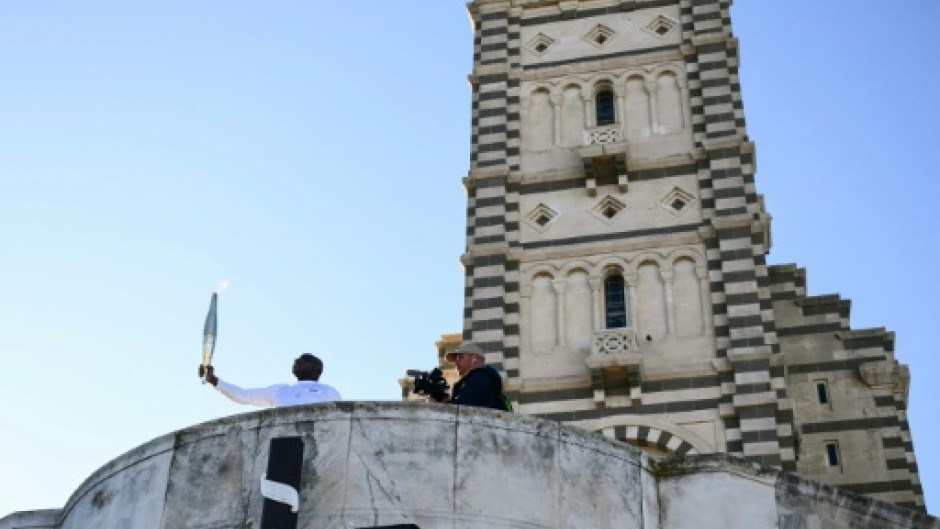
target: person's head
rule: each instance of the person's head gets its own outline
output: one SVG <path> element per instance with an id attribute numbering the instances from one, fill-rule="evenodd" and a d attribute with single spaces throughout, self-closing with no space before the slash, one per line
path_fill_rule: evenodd
<path id="1" fill-rule="evenodd" d="M 446 354 L 445 357 L 446 361 L 455 365 L 458 373 L 461 377 L 465 375 L 474 369 L 485 366 L 484 353 L 481 347 L 477 344 L 471 341 L 465 341 L 458 346 L 455 350 Z"/>
<path id="2" fill-rule="evenodd" d="M 294 362 L 292 372 L 298 380 L 307 381 L 317 381 L 321 375 L 323 370 L 323 364 L 321 360 L 313 354 L 306 353 L 299 356 Z"/>

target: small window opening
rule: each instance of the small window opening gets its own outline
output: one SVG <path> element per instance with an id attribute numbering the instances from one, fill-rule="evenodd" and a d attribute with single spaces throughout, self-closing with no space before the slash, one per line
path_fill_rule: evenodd
<path id="1" fill-rule="evenodd" d="M 656 28 L 656 33 L 660 35 L 664 35 L 668 32 L 669 32 L 670 28 L 664 25 L 661 25 Z"/>
<path id="2" fill-rule="evenodd" d="M 541 53 L 548 49 L 548 45 L 544 43 L 540 43 L 535 46 L 535 50 Z"/>
<path id="3" fill-rule="evenodd" d="M 840 466 L 840 456 L 837 442 L 827 442 L 826 444 L 827 462 L 830 467 L 836 467 Z"/>
<path id="4" fill-rule="evenodd" d="M 686 204 L 683 200 L 679 199 L 675 199 L 671 204 L 671 207 L 677 211 L 679 211 L 683 208 L 684 208 Z"/>
<path id="5" fill-rule="evenodd" d="M 604 210 L 603 214 L 608 218 L 613 218 L 617 213 L 619 211 L 612 207 L 609 207 Z"/>
<path id="6" fill-rule="evenodd" d="M 604 282 L 605 308 L 605 323 L 607 329 L 622 328 L 627 326 L 626 311 L 626 301 L 623 276 L 617 275 L 613 275 L 606 278 Z"/>
<path id="7" fill-rule="evenodd" d="M 612 124 L 615 122 L 614 114 L 614 96 L 612 90 L 603 90 L 597 94 L 595 99 L 596 107 L 596 120 L 598 126 Z"/>
<path id="8" fill-rule="evenodd" d="M 545 226 L 551 219 L 546 215 L 541 215 L 536 219 L 536 223 L 541 226 Z"/>
<path id="9" fill-rule="evenodd" d="M 608 39 L 607 35 L 602 34 L 598 34 L 594 39 L 597 44 L 601 44 L 605 43 Z"/>
<path id="10" fill-rule="evenodd" d="M 825 381 L 817 381 L 816 384 L 816 388 L 818 400 L 820 404 L 829 404 L 829 397 L 828 392 L 827 385 Z"/>

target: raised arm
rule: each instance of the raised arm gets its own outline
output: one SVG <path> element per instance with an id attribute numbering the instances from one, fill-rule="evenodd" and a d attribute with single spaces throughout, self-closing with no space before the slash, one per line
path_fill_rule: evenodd
<path id="1" fill-rule="evenodd" d="M 277 395 L 278 389 L 283 385 L 278 385 L 255 389 L 244 389 L 219 379 L 214 372 L 214 367 L 210 365 L 206 366 L 200 365 L 198 372 L 200 378 L 203 378 L 229 399 L 238 403 L 258 406 L 261 407 L 274 407 L 277 403 Z"/>
<path id="2" fill-rule="evenodd" d="M 263 407 L 274 407 L 276 404 L 277 391 L 282 386 L 278 385 L 270 386 L 265 388 L 249 389 L 244 389 L 220 379 L 217 380 L 216 389 L 231 400 L 241 404 L 245 404 Z"/>

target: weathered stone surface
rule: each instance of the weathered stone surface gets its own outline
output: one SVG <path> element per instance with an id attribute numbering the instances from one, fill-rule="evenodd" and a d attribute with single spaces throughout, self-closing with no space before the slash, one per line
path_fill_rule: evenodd
<path id="1" fill-rule="evenodd" d="M 302 529 L 360 528 L 404 524 L 427 528 L 590 528 L 594 529 L 841 528 L 863 527 L 879 529 L 940 528 L 936 518 L 719 455 L 659 459 L 626 444 L 557 422 L 481 409 L 419 403 L 338 403 L 263 411 L 224 418 L 160 437 L 108 463 L 84 482 L 60 511 L 23 511 L 0 519 L 0 529 L 198 529 L 258 528 L 263 501 L 259 481 L 266 470 L 271 438 L 300 437 L 304 444 L 298 527 Z"/>
<path id="2" fill-rule="evenodd" d="M 242 476 L 250 474 L 253 469 L 250 465 L 245 466 L 244 455 L 254 453 L 256 446 L 254 442 L 244 438 L 251 433 L 238 426 L 226 430 L 206 432 L 205 436 L 181 442 L 173 454 L 172 469 L 166 492 L 166 507 L 164 515 L 164 525 L 168 527 L 185 527 L 189 520 L 198 519 L 208 526 L 243 524 L 248 515 L 245 503 L 247 493 Z"/>
<path id="3" fill-rule="evenodd" d="M 158 438 L 106 464 L 82 484 L 69 500 L 59 515 L 62 524 L 49 527 L 68 529 L 84 529 L 92 527 L 117 527 L 129 529 L 152 527 L 154 520 L 160 520 L 164 505 L 164 498 L 173 453 L 174 437 L 170 435 Z"/>
<path id="4" fill-rule="evenodd" d="M 780 474 L 777 479 L 776 490 L 777 509 L 780 517 L 779 525 L 780 529 L 862 527 L 869 529 L 883 529 L 899 527 L 940 527 L 940 521 L 921 512 L 904 508 L 862 496 L 846 494 L 834 487 L 784 474 Z"/>
<path id="5" fill-rule="evenodd" d="M 643 486 L 641 482 L 644 457 L 638 450 L 624 451 L 622 443 L 597 435 L 590 436 L 576 435 L 581 432 L 558 428 L 561 439 L 557 460 L 561 482 L 557 484 L 557 527 L 643 527 L 642 520 Z M 592 491 L 588 496 L 581 491 Z"/>
<path id="6" fill-rule="evenodd" d="M 659 494 L 662 529 L 699 529 L 703 527 L 747 528 L 766 527 L 776 527 L 775 473 L 762 474 L 753 465 L 735 464 L 724 458 L 702 456 L 691 461 L 657 466 L 654 471 L 659 475 Z"/>

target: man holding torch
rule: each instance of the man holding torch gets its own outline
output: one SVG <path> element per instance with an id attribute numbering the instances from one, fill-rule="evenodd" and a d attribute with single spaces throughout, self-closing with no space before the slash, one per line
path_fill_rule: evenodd
<path id="1" fill-rule="evenodd" d="M 337 401 L 342 400 L 339 392 L 332 387 L 318 381 L 323 369 L 323 362 L 314 355 L 307 353 L 299 356 L 294 362 L 292 371 L 297 380 L 295 384 L 278 384 L 262 388 L 244 389 L 220 379 L 216 376 L 212 365 L 199 365 L 199 378 L 203 378 L 224 395 L 235 402 L 263 407 L 280 407 L 316 403 Z"/>
<path id="2" fill-rule="evenodd" d="M 212 294 L 209 310 L 204 324 L 202 362 L 199 366 L 198 373 L 203 382 L 208 382 L 224 395 L 235 402 L 263 407 L 280 407 L 325 402 L 340 401 L 341 397 L 337 390 L 330 386 L 318 382 L 323 370 L 323 362 L 313 354 L 302 354 L 294 362 L 292 372 L 297 379 L 295 384 L 278 384 L 258 389 L 244 389 L 219 379 L 214 372 L 214 368 L 211 364 L 214 351 L 217 332 L 217 310 L 218 290 Z M 219 290 L 224 290 L 226 284 L 222 283 Z"/>

